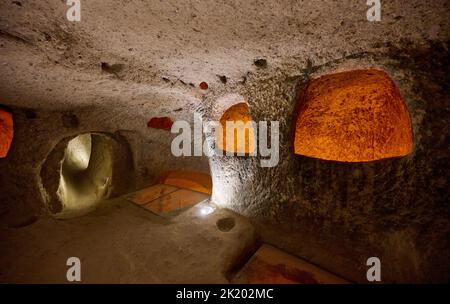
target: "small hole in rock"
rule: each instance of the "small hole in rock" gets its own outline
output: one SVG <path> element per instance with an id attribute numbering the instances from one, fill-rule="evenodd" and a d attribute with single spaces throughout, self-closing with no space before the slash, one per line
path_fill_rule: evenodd
<path id="1" fill-rule="evenodd" d="M 223 232 L 227 232 L 233 229 L 235 225 L 235 219 L 230 217 L 226 217 L 228 218 L 223 218 L 218 220 L 216 223 L 217 226 L 219 230 Z"/>

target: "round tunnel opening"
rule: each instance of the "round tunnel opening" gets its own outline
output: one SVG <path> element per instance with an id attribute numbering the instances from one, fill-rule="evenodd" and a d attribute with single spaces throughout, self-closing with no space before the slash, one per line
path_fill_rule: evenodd
<path id="1" fill-rule="evenodd" d="M 115 195 L 122 194 L 127 190 L 131 188 L 133 167 L 131 155 L 128 145 L 124 142 L 106 134 L 100 133 L 86 133 L 64 140 L 57 145 L 47 158 L 41 170 L 41 188 L 47 207 L 53 216 L 60 218 L 68 218 L 82 215 L 94 209 L 102 201 Z"/>
<path id="2" fill-rule="evenodd" d="M 97 134 L 82 134 L 69 141 L 66 149 L 64 158 L 61 165 L 59 186 L 57 191 L 57 195 L 63 206 L 64 213 L 78 213 L 84 210 L 88 210 L 95 206 L 100 201 L 109 197 L 111 188 L 113 165 L 112 146 L 108 137 Z"/>

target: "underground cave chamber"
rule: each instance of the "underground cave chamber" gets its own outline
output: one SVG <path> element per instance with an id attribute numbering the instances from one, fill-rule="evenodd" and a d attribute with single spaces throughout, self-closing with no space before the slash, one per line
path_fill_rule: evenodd
<path id="1" fill-rule="evenodd" d="M 292 136 L 293 153 L 289 151 L 290 167 L 298 169 L 300 179 L 296 200 L 308 200 L 313 196 L 326 202 L 331 194 L 337 204 L 353 204 L 366 200 L 368 184 L 373 189 L 378 182 L 373 176 L 385 175 L 394 170 L 398 176 L 409 170 L 403 157 L 411 155 L 414 146 L 412 125 L 409 111 L 395 83 L 386 72 L 378 69 L 366 69 L 324 74 L 309 80 L 298 90 L 291 114 L 294 133 L 284 133 Z M 144 172 L 150 172 L 152 178 L 135 185 L 141 163 L 136 161 L 140 154 L 152 156 L 127 133 L 83 132 L 62 139 L 51 148 L 40 167 L 39 176 L 39 188 L 45 207 L 52 216 L 60 220 L 67 220 L 87 217 L 112 199 L 118 198 L 131 203 L 143 210 L 169 221 L 180 221 L 189 214 L 202 218 L 213 218 L 215 213 L 222 212 L 211 198 L 214 191 L 212 180 L 216 182 L 220 191 L 226 196 L 242 199 L 251 193 L 240 192 L 239 186 L 247 187 L 265 185 L 252 177 L 261 169 L 250 167 L 252 157 L 228 158 L 229 164 L 218 158 L 171 158 L 163 161 L 169 162 L 169 166 L 145 166 Z M 334 282 L 345 283 L 349 275 L 329 263 L 324 268 L 342 276 L 335 276 L 322 269 L 310 268 L 307 276 L 297 270 L 306 266 L 288 254 L 264 244 L 253 256 L 249 253 L 248 261 L 242 269 L 227 273 L 231 282 L 305 283 Z M 235 102 L 224 107 L 219 116 L 222 130 L 215 139 L 215 143 L 221 150 L 237 155 L 250 155 L 258 141 L 250 123 L 253 119 L 247 102 Z M 222 233 L 231 233 L 239 222 L 234 215 L 227 215 L 217 219 L 216 227 Z M 160 128 L 153 120 L 146 126 L 157 141 L 171 133 L 169 127 Z M 7 115 L 4 123 L 2 145 L 10 147 L 12 124 L 12 115 Z M 227 132 L 227 122 L 242 123 L 231 132 Z M 293 237 L 285 243 L 288 253 L 296 247 L 289 244 L 297 237 Z M 287 264 L 283 267 L 276 267 L 271 264 L 280 259 Z M 260 194 L 277 196 L 278 192 L 261 190 Z M 277 241 L 269 234 L 267 238 L 269 245 Z M 160 145 L 153 150 L 156 156 L 164 147 Z M 361 195 L 351 190 L 353 186 L 360 187 Z M 233 203 L 225 203 L 223 207 L 233 210 Z M 268 235 L 267 228 L 259 228 L 262 235 Z M 235 169 L 243 166 L 247 169 L 241 172 Z M 17 115 L 19 125 L 24 121 Z M 287 170 L 285 176 L 294 174 Z M 286 190 L 281 186 L 279 194 Z M 165 117 L 164 122 L 173 120 Z"/>
<path id="2" fill-rule="evenodd" d="M 0 283 L 66 283 L 67 257 L 79 257 L 83 265 L 82 283 L 367 283 L 368 258 L 378 257 L 381 262 L 381 283 L 449 282 L 450 266 L 447 253 L 450 249 L 449 186 L 449 34 L 448 1 L 408 2 L 395 1 L 383 2 L 381 22 L 367 21 L 365 3 L 355 4 L 350 1 L 273 1 L 262 4 L 239 0 L 231 4 L 213 0 L 206 5 L 180 1 L 99 1 L 81 1 L 81 22 L 69 22 L 65 0 L 27 1 L 0 1 L 0 225 Z M 192 137 L 190 155 L 184 154 L 172 153 L 175 139 Z M 191 130 L 182 137 L 171 129 L 179 121 Z M 220 133 L 205 132 L 208 121 L 222 127 Z M 203 133 L 201 154 L 195 148 L 198 133 Z M 267 140 L 261 140 L 263 123 L 267 122 Z M 273 158 L 278 161 L 271 168 L 260 165 Z M 233 123 L 235 128 L 227 131 L 227 123 Z M 212 156 L 205 152 L 217 148 Z"/>

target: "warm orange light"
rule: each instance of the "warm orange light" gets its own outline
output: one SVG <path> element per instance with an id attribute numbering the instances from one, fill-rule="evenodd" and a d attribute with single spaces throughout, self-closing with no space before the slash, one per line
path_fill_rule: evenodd
<path id="1" fill-rule="evenodd" d="M 217 140 L 218 148 L 223 151 L 237 153 L 249 154 L 254 152 L 256 144 L 252 122 L 252 118 L 249 112 L 248 105 L 244 102 L 233 105 L 228 109 L 227 109 L 220 119 L 220 123 L 222 127 L 222 131 L 218 136 Z M 230 127 L 230 123 L 235 123 L 234 127 Z M 227 131 L 227 125 L 229 126 Z"/>
<path id="2" fill-rule="evenodd" d="M 408 155 L 412 150 L 413 144 L 413 138 L 410 115 L 406 106 L 395 84 L 385 72 L 373 69 L 357 70 L 328 75 L 312 80 L 300 96 L 296 124 L 294 148 L 296 154 L 328 160 L 347 162 L 363 162 Z"/>
<path id="3" fill-rule="evenodd" d="M 210 194 L 212 193 L 212 183 L 211 176 L 207 173 L 192 171 L 171 171 L 164 175 L 161 179 L 161 183 L 168 185 L 174 186 L 180 188 L 188 189 L 199 192 Z"/>
<path id="4" fill-rule="evenodd" d="M 13 121 L 12 114 L 4 110 L 0 109 L 0 158 L 2 158 L 6 157 L 10 149 L 14 134 L 13 127 Z"/>

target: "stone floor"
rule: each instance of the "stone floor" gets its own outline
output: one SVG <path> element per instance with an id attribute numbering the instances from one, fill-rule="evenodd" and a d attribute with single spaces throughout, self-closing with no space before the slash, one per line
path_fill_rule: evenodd
<path id="1" fill-rule="evenodd" d="M 294 256 L 288 254 L 270 245 L 263 244 L 238 273 L 233 277 L 232 282 L 237 283 L 272 284 L 344 284 L 349 282 Z"/>
<path id="2" fill-rule="evenodd" d="M 183 189 L 173 186 L 162 184 L 157 184 L 126 196 L 127 199 L 140 206 L 160 216 L 173 216 L 199 203 L 209 200 L 210 195 L 188 189 Z"/>
<path id="3" fill-rule="evenodd" d="M 156 185 L 121 198 L 107 200 L 94 212 L 82 217 L 59 221 L 50 217 L 43 218 L 32 224 L 21 228 L 1 228 L 0 233 L 0 282 L 29 283 L 66 283 L 67 261 L 68 257 L 78 257 L 81 261 L 81 283 L 287 283 L 342 283 L 346 281 L 308 263 L 268 245 L 261 243 L 253 227 L 248 220 L 228 210 L 218 208 L 209 202 L 209 195 L 165 185 Z"/>

